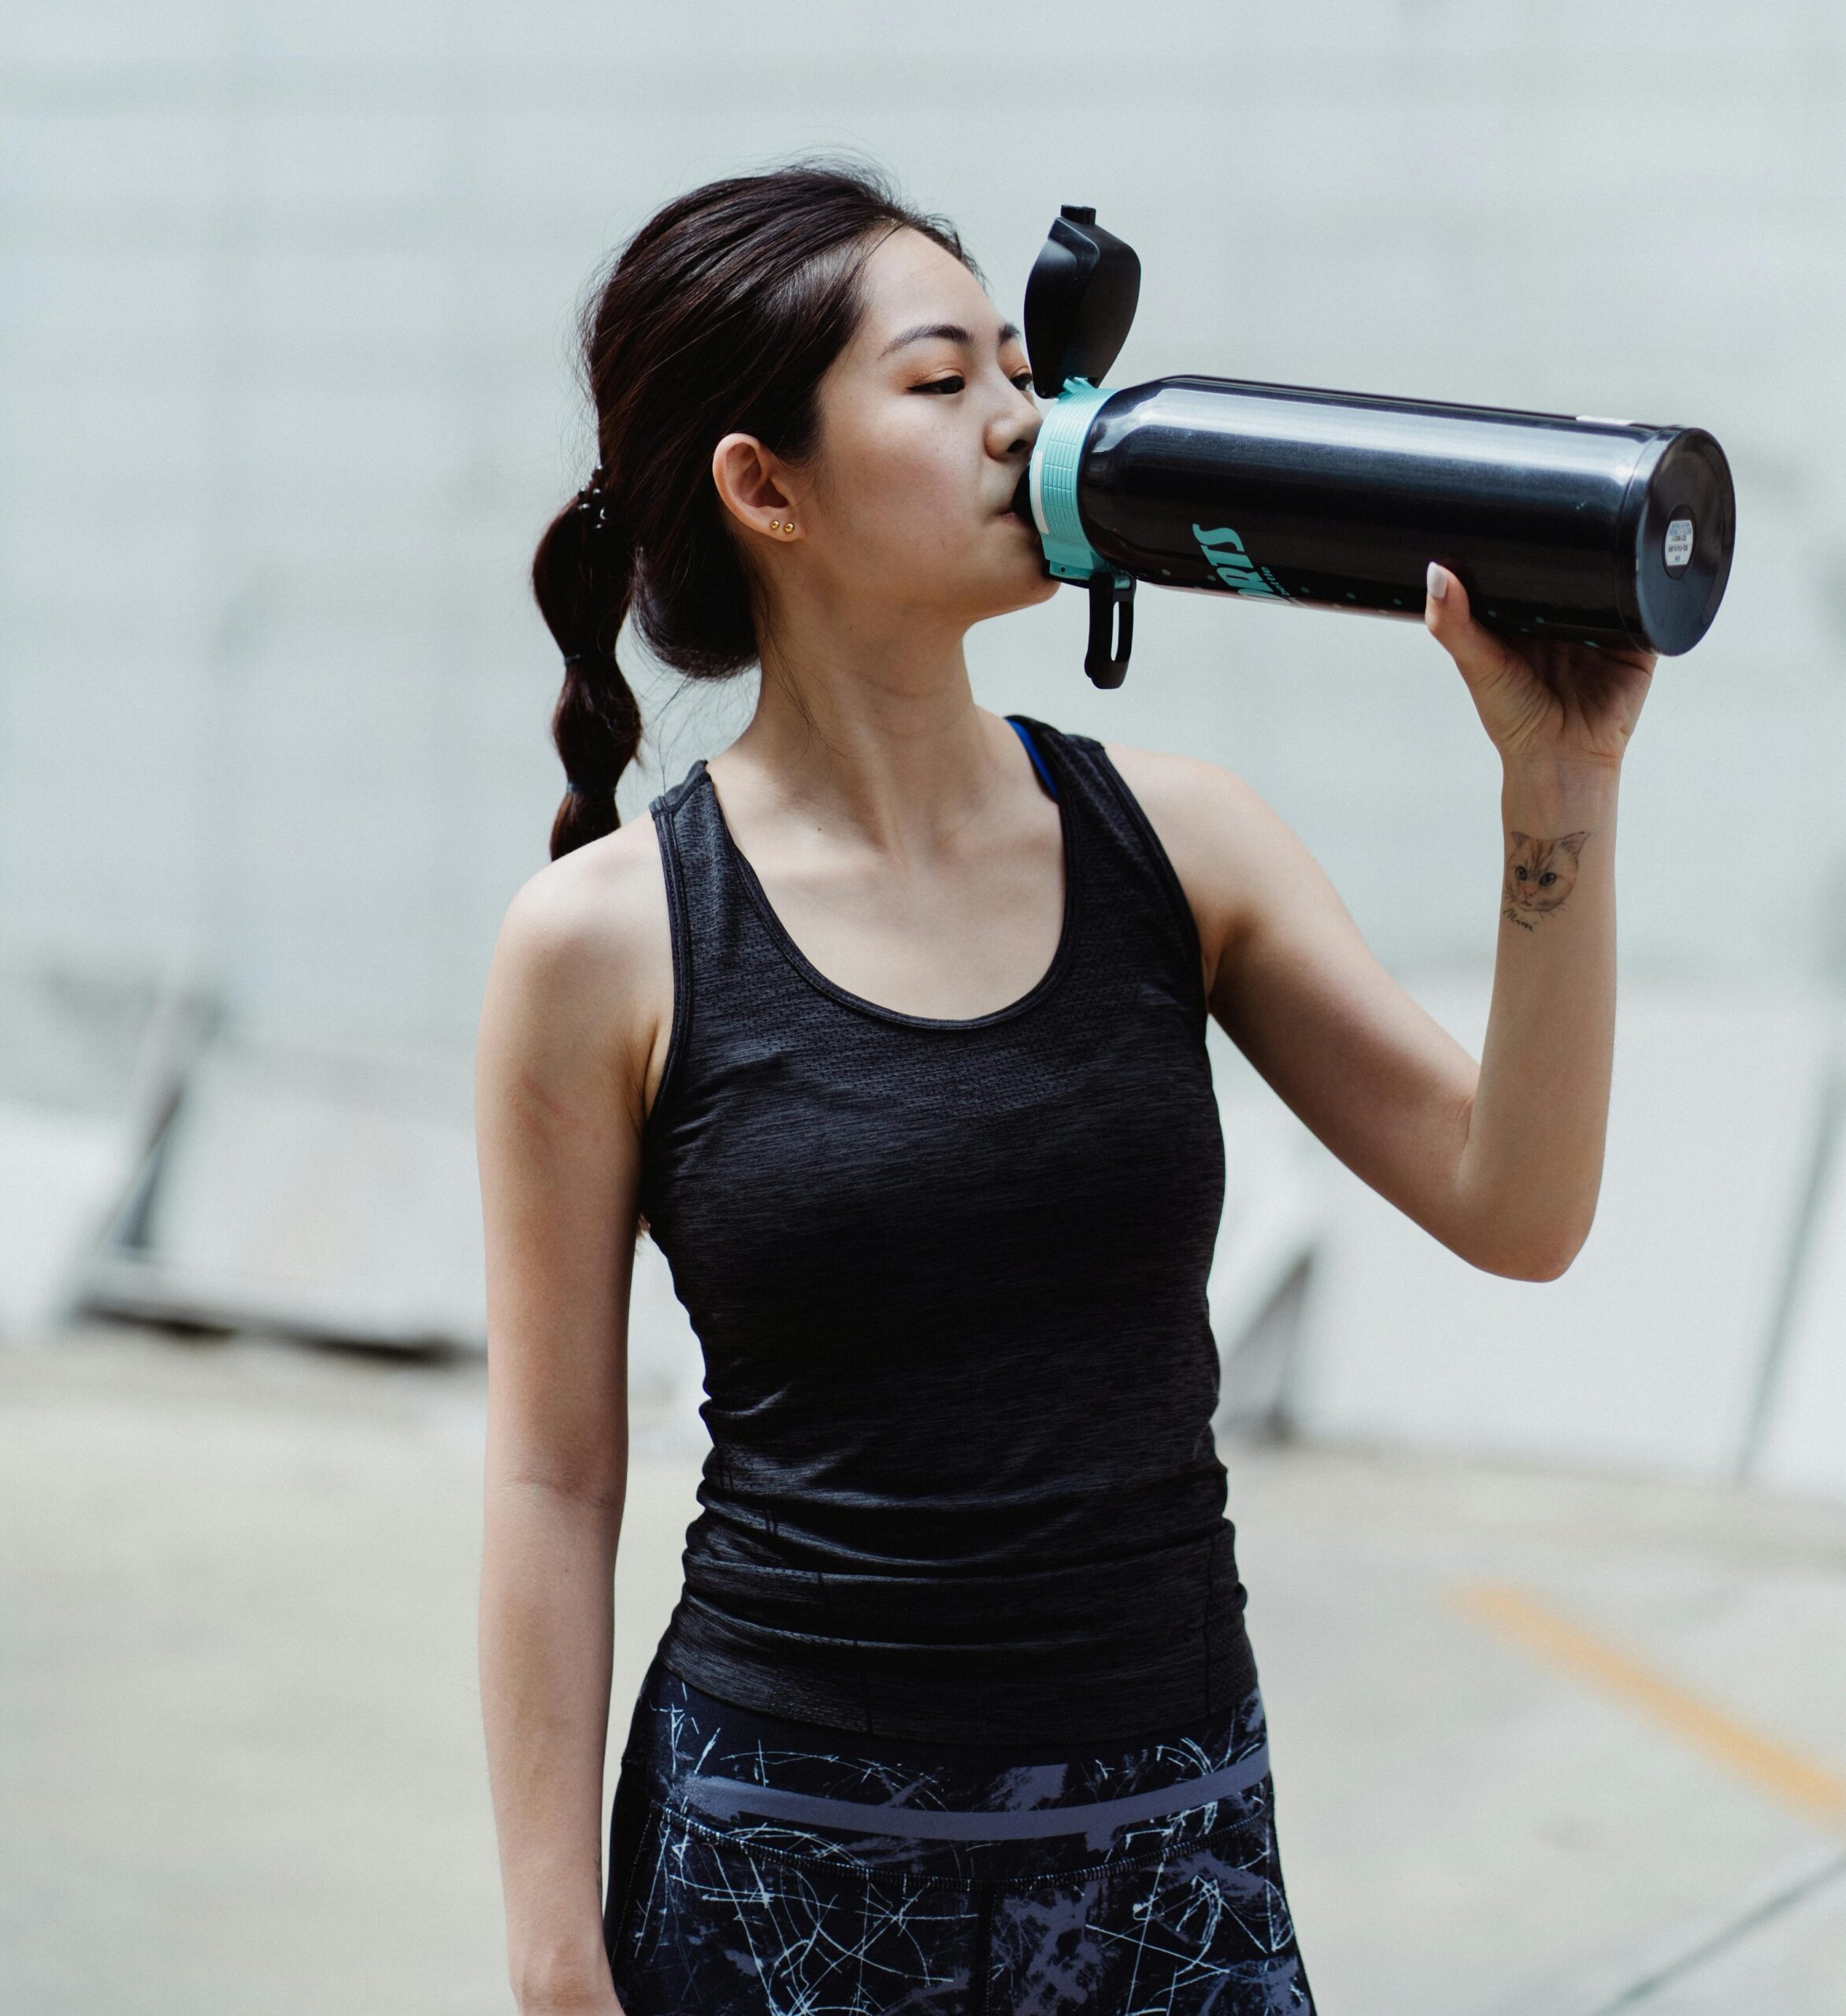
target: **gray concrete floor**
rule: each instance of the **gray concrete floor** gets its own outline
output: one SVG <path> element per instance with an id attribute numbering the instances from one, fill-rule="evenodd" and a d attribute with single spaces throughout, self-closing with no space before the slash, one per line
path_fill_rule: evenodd
<path id="1" fill-rule="evenodd" d="M 0 2007 L 13 2016 L 236 2016 L 237 2012 L 462 2016 L 510 2009 L 473 1662 L 484 1380 L 476 1363 L 409 1365 L 258 1340 L 185 1343 L 120 1330 L 0 1352 Z M 1299 1450 L 1230 1448 L 1233 1508 L 1271 1720 L 1289 1886 L 1324 2016 L 1839 2015 L 1846 1996 L 1846 1511 L 1696 1489 Z M 672 1598 L 694 1477 L 642 1433 L 618 1584 L 614 1740 Z"/>

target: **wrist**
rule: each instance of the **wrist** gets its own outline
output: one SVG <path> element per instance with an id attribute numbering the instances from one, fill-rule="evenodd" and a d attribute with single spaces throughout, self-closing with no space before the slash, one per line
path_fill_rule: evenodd
<path id="1" fill-rule="evenodd" d="M 1579 750 L 1536 749 L 1501 747 L 1497 749 L 1505 774 L 1546 778 L 1554 776 L 1601 777 L 1613 780 L 1619 776 L 1622 753 L 1603 753 Z"/>
<path id="2" fill-rule="evenodd" d="M 519 2016 L 621 2016 L 606 1963 L 599 1981 L 581 1983 L 573 1988 L 536 1994 L 515 1994 L 515 2004 Z"/>
<path id="3" fill-rule="evenodd" d="M 570 1951 L 550 1954 L 542 1960 L 530 1959 L 513 1970 L 511 1984 L 520 2016 L 578 2016 L 579 2012 L 604 2011 L 611 2007 L 612 1991 L 609 1962 L 599 1932 L 593 1944 Z"/>
<path id="4" fill-rule="evenodd" d="M 1503 754 L 1503 804 L 1538 805 L 1562 808 L 1608 806 L 1617 795 L 1620 776 L 1620 758 L 1560 754 Z"/>

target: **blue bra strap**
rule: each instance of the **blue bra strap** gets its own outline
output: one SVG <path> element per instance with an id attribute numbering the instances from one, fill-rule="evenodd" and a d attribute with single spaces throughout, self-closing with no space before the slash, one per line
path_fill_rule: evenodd
<path id="1" fill-rule="evenodd" d="M 1049 797 L 1055 802 L 1058 798 L 1057 787 L 1046 764 L 1029 730 L 1020 719 L 1009 715 L 1006 719 L 1018 736 L 1028 754 L 1041 784 Z"/>

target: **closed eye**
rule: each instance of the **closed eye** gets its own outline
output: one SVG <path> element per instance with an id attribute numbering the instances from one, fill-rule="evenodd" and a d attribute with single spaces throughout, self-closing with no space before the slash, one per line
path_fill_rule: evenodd
<path id="1" fill-rule="evenodd" d="M 914 392 L 928 394 L 953 395 L 966 389 L 966 380 L 959 374 L 953 374 L 935 380 L 927 381 L 909 388 Z M 1029 368 L 1012 375 L 1010 380 L 1020 391 L 1029 393 L 1034 383 Z"/>

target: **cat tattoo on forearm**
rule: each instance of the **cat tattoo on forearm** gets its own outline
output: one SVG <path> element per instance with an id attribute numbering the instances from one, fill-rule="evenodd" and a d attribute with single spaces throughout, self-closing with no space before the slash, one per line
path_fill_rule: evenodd
<path id="1" fill-rule="evenodd" d="M 1518 832 L 1511 832 L 1503 888 L 1505 900 L 1503 917 L 1529 932 L 1536 929 L 1538 917 L 1557 912 L 1563 905 L 1574 887 L 1581 847 L 1590 836 L 1586 829 L 1549 839 L 1538 839 Z"/>

